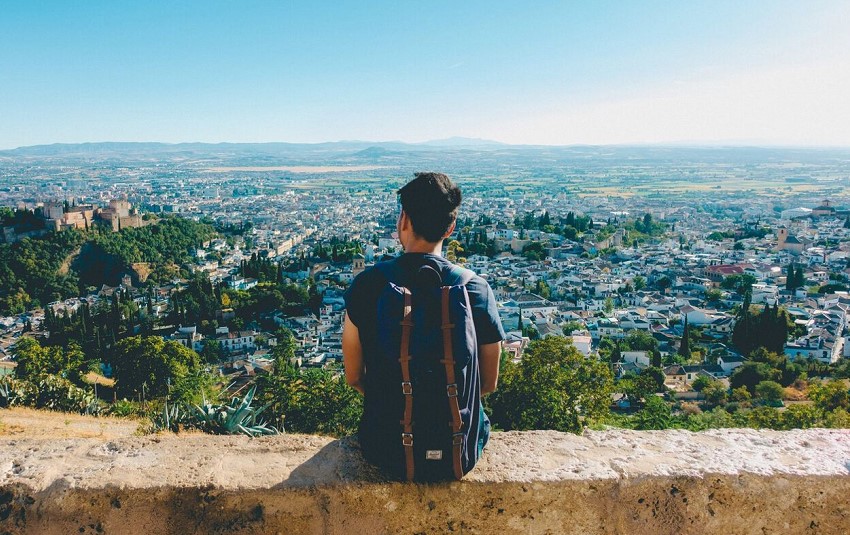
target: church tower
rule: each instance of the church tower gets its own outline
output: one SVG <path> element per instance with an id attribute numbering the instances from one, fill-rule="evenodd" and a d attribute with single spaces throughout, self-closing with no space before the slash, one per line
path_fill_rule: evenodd
<path id="1" fill-rule="evenodd" d="M 352 260 L 352 273 L 354 277 L 355 277 L 365 270 L 365 257 L 360 254 L 355 254 Z"/>
<path id="2" fill-rule="evenodd" d="M 785 247 L 785 243 L 788 237 L 788 229 L 784 226 L 780 226 L 777 230 L 776 234 L 778 243 L 777 246 L 777 250 L 783 250 Z"/>

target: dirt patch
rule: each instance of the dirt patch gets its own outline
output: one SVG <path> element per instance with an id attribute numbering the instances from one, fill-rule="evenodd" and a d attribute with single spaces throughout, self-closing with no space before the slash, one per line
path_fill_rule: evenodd
<path id="1" fill-rule="evenodd" d="M 145 283 L 147 279 L 152 271 L 152 264 L 148 262 L 141 262 L 137 263 L 132 263 L 130 266 L 137 278 L 140 283 Z"/>
<path id="2" fill-rule="evenodd" d="M 58 270 L 58 275 L 67 275 L 70 268 L 73 262 L 80 253 L 81 251 L 81 247 L 78 247 L 65 258 Z"/>
<path id="3" fill-rule="evenodd" d="M 105 440 L 134 436 L 141 422 L 135 420 L 110 417 L 97 417 L 16 407 L 11 409 L 0 409 L 0 439 L 17 438 L 101 438 Z"/>

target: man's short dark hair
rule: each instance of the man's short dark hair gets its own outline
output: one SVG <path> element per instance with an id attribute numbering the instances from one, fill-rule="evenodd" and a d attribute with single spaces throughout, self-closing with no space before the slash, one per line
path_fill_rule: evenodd
<path id="1" fill-rule="evenodd" d="M 414 179 L 398 190 L 402 208 L 410 219 L 414 232 L 427 241 L 435 243 L 441 240 L 452 225 L 456 220 L 461 200 L 461 191 L 446 174 L 431 172 L 417 172 Z"/>

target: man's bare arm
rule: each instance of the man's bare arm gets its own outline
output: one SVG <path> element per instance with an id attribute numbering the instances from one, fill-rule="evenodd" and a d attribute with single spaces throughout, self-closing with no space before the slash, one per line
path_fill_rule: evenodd
<path id="1" fill-rule="evenodd" d="M 364 367 L 361 342 L 359 336 L 359 331 L 357 327 L 350 319 L 346 312 L 342 340 L 342 347 L 344 362 L 345 375 L 347 384 L 362 394 L 364 391 L 361 383 L 364 371 Z"/>
<path id="2" fill-rule="evenodd" d="M 479 355 L 481 382 L 481 394 L 488 394 L 496 390 L 498 381 L 501 350 L 501 342 L 479 345 Z"/>

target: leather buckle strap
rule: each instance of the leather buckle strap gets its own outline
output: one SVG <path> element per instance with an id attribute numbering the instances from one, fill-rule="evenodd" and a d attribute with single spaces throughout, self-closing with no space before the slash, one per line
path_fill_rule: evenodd
<path id="1" fill-rule="evenodd" d="M 452 444 L 455 446 L 462 445 L 463 441 L 464 434 L 461 432 L 457 432 L 459 433 L 453 433 L 452 436 Z"/>
<path id="2" fill-rule="evenodd" d="M 401 288 L 404 295 L 403 318 L 401 322 L 402 330 L 400 345 L 400 363 L 402 383 L 402 391 L 404 395 L 405 403 L 403 418 L 400 423 L 403 427 L 402 438 L 402 444 L 404 448 L 406 479 L 410 481 L 414 478 L 414 465 L 412 424 L 413 414 L 413 392 L 409 365 L 411 360 L 410 350 L 411 332 L 413 327 L 412 314 L 412 294 L 407 288 Z"/>
<path id="3" fill-rule="evenodd" d="M 457 397 L 458 395 L 458 387 L 456 383 L 452 383 L 454 384 L 447 384 L 446 389 L 448 397 Z"/>

